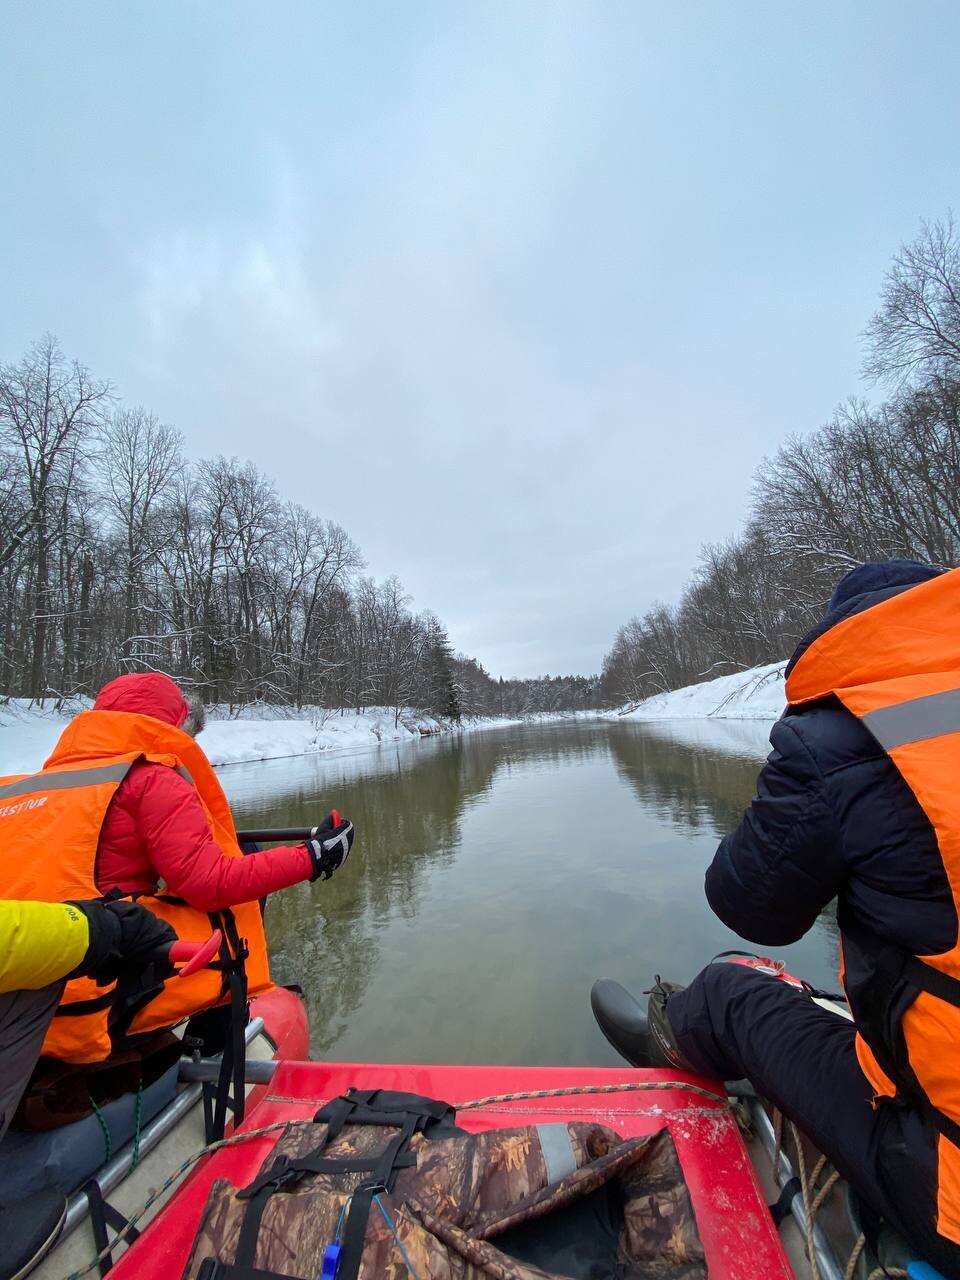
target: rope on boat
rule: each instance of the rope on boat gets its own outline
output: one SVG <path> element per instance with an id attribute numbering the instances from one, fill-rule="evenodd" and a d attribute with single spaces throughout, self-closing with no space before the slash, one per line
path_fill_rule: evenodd
<path id="1" fill-rule="evenodd" d="M 218 1150 L 260 1137 L 286 1127 L 289 1121 L 277 1121 L 263 1127 L 233 1135 L 210 1144 L 183 1161 L 165 1181 L 153 1191 L 141 1207 L 85 1267 L 69 1274 L 64 1280 L 80 1280 L 105 1260 L 118 1245 L 126 1241 L 130 1232 L 160 1197 L 176 1183 L 190 1168 L 204 1157 Z"/>
<path id="2" fill-rule="evenodd" d="M 620 1092 L 638 1092 L 656 1090 L 663 1090 L 688 1092 L 727 1106 L 726 1098 L 714 1091 L 682 1081 L 644 1081 L 614 1084 L 575 1086 L 545 1090 L 528 1091 L 489 1096 L 481 1099 L 455 1104 L 457 1111 L 479 1109 L 495 1104 L 588 1094 L 608 1094 Z"/>
<path id="3" fill-rule="evenodd" d="M 808 1175 L 801 1134 L 797 1126 L 790 1120 L 789 1129 L 796 1149 L 798 1174 L 806 1219 L 805 1246 L 812 1280 L 822 1280 L 815 1252 L 813 1233 L 817 1215 L 840 1179 L 839 1171 L 833 1169 L 817 1191 L 817 1183 L 828 1163 L 826 1155 L 821 1155 L 813 1169 Z M 844 1280 L 854 1280 L 860 1258 L 866 1244 L 866 1236 L 861 1232 L 854 1244 L 844 1272 Z M 871 1271 L 867 1280 L 908 1280 L 908 1271 L 898 1267 L 885 1267 L 881 1265 Z M 776 1156 L 774 1168 L 775 1174 L 779 1160 L 782 1138 L 783 1114 L 776 1108 L 774 1125 L 776 1136 Z"/>
<path id="4" fill-rule="evenodd" d="M 202 1158 L 218 1150 L 260 1137 L 286 1127 L 289 1121 L 278 1121 L 257 1129 L 243 1132 L 210 1144 L 186 1159 L 159 1187 L 154 1190 L 143 1205 L 92 1260 L 88 1265 L 69 1274 L 64 1280 L 80 1280 L 94 1269 L 120 1244 L 125 1242 L 130 1232 L 159 1198 Z M 479 1109 L 492 1104 L 585 1094 L 607 1094 L 619 1092 L 637 1092 L 657 1090 L 672 1090 L 692 1093 L 726 1105 L 726 1099 L 713 1091 L 681 1081 L 647 1081 L 616 1084 L 574 1086 L 549 1090 L 530 1091 L 490 1096 L 456 1105 L 457 1111 Z M 303 1099 L 289 1099 L 295 1102 Z"/>

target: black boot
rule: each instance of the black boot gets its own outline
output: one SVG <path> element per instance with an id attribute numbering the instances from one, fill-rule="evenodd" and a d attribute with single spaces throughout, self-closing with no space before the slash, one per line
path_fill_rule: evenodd
<path id="1" fill-rule="evenodd" d="M 52 1190 L 44 1190 L 35 1193 L 12 1205 L 0 1205 L 0 1280 L 19 1280 L 40 1263 L 58 1239 L 66 1217 L 67 1201 L 63 1194 Z"/>
<path id="2" fill-rule="evenodd" d="M 606 1039 L 622 1057 L 636 1067 L 668 1067 L 683 1070 L 693 1070 L 677 1045 L 666 1011 L 668 997 L 684 988 L 676 984 L 662 981 L 658 976 L 650 992 L 646 1014 L 636 999 L 620 984 L 610 979 L 601 979 L 594 984 L 591 993 L 591 1004 L 595 1018 Z"/>

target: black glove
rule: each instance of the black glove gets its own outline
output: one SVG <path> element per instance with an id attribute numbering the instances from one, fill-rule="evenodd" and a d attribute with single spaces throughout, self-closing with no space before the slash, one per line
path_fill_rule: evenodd
<path id="1" fill-rule="evenodd" d="M 128 900 L 91 900 L 72 903 L 86 915 L 89 929 L 89 944 L 83 960 L 69 977 L 90 976 L 102 984 L 116 980 L 131 970 L 155 963 L 168 974 L 174 971 L 166 956 L 170 946 L 177 941 L 177 935 L 171 926 L 140 905 Z"/>
<path id="2" fill-rule="evenodd" d="M 313 866 L 312 882 L 321 877 L 327 881 L 345 863 L 350 853 L 354 840 L 355 833 L 353 824 L 334 809 L 315 830 L 316 834 L 314 838 L 306 842 L 306 847 L 310 855 Z"/>

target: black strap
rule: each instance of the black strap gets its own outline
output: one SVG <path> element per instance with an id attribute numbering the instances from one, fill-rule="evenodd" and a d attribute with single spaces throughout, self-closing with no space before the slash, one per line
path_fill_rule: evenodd
<path id="1" fill-rule="evenodd" d="M 276 1272 L 249 1267 L 223 1263 L 214 1258 L 207 1258 L 202 1261 L 198 1271 L 197 1280 L 292 1280 L 289 1276 Z"/>
<path id="2" fill-rule="evenodd" d="M 248 986 L 245 963 L 249 953 L 244 942 L 239 936 L 234 915 L 229 909 L 210 914 L 211 925 L 222 932 L 220 964 L 224 977 L 223 990 L 230 994 L 230 1033 L 221 1058 L 219 1075 L 214 1090 L 205 1087 L 204 1110 L 207 1142 L 220 1141 L 224 1136 L 228 1110 L 232 1113 L 235 1126 L 241 1124 L 245 1113 L 246 1035 Z"/>
<path id="3" fill-rule="evenodd" d="M 85 1000 L 76 1001 L 58 1006 L 54 1016 L 61 1017 L 83 1016 L 108 1009 L 114 1004 L 117 998 L 117 989 L 115 985 L 111 989 L 102 995 Z"/>
<path id="4" fill-rule="evenodd" d="M 960 1008 L 960 981 L 925 962 L 904 948 L 877 935 L 847 913 L 841 924 L 841 933 L 873 960 L 885 981 L 892 983 L 902 979 L 956 1008 Z"/>
<path id="5" fill-rule="evenodd" d="M 137 1229 L 130 1227 L 127 1218 L 118 1210 L 104 1199 L 101 1188 L 96 1179 L 91 1179 L 81 1189 L 88 1202 L 91 1228 L 98 1257 L 98 1267 L 101 1277 L 105 1276 L 113 1264 L 112 1253 L 107 1250 L 108 1242 L 107 1226 L 116 1232 L 125 1231 L 125 1241 L 132 1244 L 140 1234 Z"/>
<path id="6" fill-rule="evenodd" d="M 398 1172 L 397 1162 L 417 1128 L 416 1118 L 411 1114 L 400 1133 L 388 1145 L 383 1154 L 380 1165 L 369 1182 L 362 1184 L 352 1196 L 341 1240 L 341 1255 L 336 1280 L 357 1280 L 363 1249 L 366 1230 L 373 1198 L 380 1191 L 392 1191 Z"/>
<path id="7" fill-rule="evenodd" d="M 323 1157 L 322 1153 L 333 1138 L 329 1124 L 321 1145 L 300 1158 L 279 1157 L 248 1186 L 237 1193 L 237 1198 L 249 1200 L 243 1219 L 235 1257 L 237 1268 L 248 1269 L 253 1266 L 262 1219 L 269 1199 L 282 1187 L 298 1182 L 308 1173 L 367 1173 L 371 1175 L 352 1192 L 340 1242 L 342 1251 L 338 1271 L 338 1280 L 356 1280 L 362 1255 L 367 1223 L 374 1196 L 379 1192 L 393 1190 L 400 1169 L 416 1163 L 416 1154 L 408 1151 L 410 1139 L 423 1127 L 425 1116 L 412 1108 L 404 1116 L 398 1132 L 379 1155 L 367 1158 L 354 1157 L 332 1158 Z M 340 1122 L 336 1133 L 360 1109 L 352 1098 L 335 1099 L 323 1109 Z M 231 1270 L 230 1280 L 240 1280 Z M 369 1102 L 371 1094 L 360 1095 Z"/>
<path id="8" fill-rule="evenodd" d="M 903 977 L 913 985 L 956 1008 L 960 1008 L 960 981 L 910 954 L 905 954 L 902 969 Z"/>
<path id="9" fill-rule="evenodd" d="M 235 1257 L 235 1265 L 239 1267 L 253 1267 L 259 1231 L 264 1211 L 269 1200 L 277 1188 L 268 1183 L 263 1185 L 251 1199 L 243 1216 Z"/>
<path id="10" fill-rule="evenodd" d="M 799 1178 L 795 1176 L 785 1183 L 776 1202 L 768 1206 L 774 1223 L 779 1228 L 783 1221 L 791 1214 L 793 1201 L 798 1194 L 802 1194 L 802 1186 Z"/>
<path id="11" fill-rule="evenodd" d="M 319 1110 L 314 1116 L 314 1123 L 326 1123 L 327 1130 L 320 1150 L 338 1137 L 344 1126 L 351 1117 L 356 1109 L 357 1104 L 350 1095 L 343 1097 L 338 1097 Z"/>
<path id="12" fill-rule="evenodd" d="M 355 1191 L 349 1202 L 349 1207 L 340 1242 L 341 1251 L 336 1280 L 357 1280 L 373 1197 L 379 1188 L 371 1184 L 366 1184 Z"/>
<path id="13" fill-rule="evenodd" d="M 960 981 L 934 968 L 903 948 L 878 936 L 847 914 L 841 922 L 841 935 L 855 944 L 874 964 L 878 981 L 885 992 L 892 993 L 902 982 L 929 994 L 956 1008 L 960 1008 Z M 882 1070 L 897 1087 L 899 1100 L 918 1109 L 935 1129 L 960 1149 L 960 1125 L 932 1102 L 909 1063 L 899 1062 L 892 1046 L 873 1035 L 867 1041 Z"/>
<path id="14" fill-rule="evenodd" d="M 424 1131 L 438 1124 L 455 1118 L 455 1108 L 447 1102 L 418 1095 L 384 1090 L 362 1090 L 350 1089 L 346 1094 L 327 1103 L 314 1114 L 314 1123 L 339 1124 L 334 1133 L 338 1133 L 344 1122 L 395 1127 L 402 1127 L 408 1115 L 423 1117 L 423 1123 L 418 1127 Z"/>

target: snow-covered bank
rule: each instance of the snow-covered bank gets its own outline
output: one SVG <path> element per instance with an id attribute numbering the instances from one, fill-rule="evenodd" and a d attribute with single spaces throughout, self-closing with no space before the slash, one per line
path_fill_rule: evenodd
<path id="1" fill-rule="evenodd" d="M 398 719 L 392 708 L 371 708 L 358 712 L 309 708 L 296 713 L 288 709 L 257 707 L 242 710 L 235 718 L 226 715 L 227 708 L 215 708 L 198 740 L 215 766 L 314 754 L 325 751 L 374 749 L 386 743 L 408 742 L 448 732 L 466 733 L 519 724 L 519 719 L 470 717 L 457 724 L 411 710 L 402 710 Z M 0 775 L 28 772 L 39 768 L 52 750 L 62 730 L 76 712 L 91 704 L 81 699 L 60 711 L 12 698 L 0 707 Z M 561 714 L 530 717 L 521 722 L 568 719 Z"/>
<path id="2" fill-rule="evenodd" d="M 308 717 L 294 718 L 285 715 L 227 718 L 210 718 L 198 741 L 215 766 L 314 754 L 333 750 L 375 748 L 384 744 L 406 742 L 453 732 L 466 733 L 522 723 L 518 719 L 468 717 L 457 723 L 410 710 L 403 710 L 398 718 L 392 708 L 369 708 L 359 712 L 318 710 Z"/>
<path id="3" fill-rule="evenodd" d="M 781 715 L 785 705 L 784 674 L 785 662 L 778 662 L 714 679 L 654 696 L 638 703 L 628 705 L 608 714 L 609 718 L 633 720 L 687 720 L 708 718 L 773 722 Z"/>

